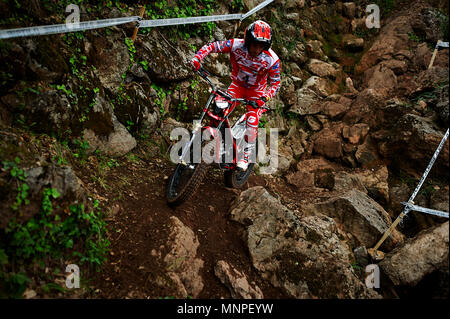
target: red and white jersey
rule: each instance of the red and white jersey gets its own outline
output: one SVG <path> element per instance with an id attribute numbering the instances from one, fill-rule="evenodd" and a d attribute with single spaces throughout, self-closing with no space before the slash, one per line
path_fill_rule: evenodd
<path id="1" fill-rule="evenodd" d="M 196 56 L 200 61 L 211 52 L 220 53 L 229 53 L 232 66 L 232 71 L 231 78 L 233 82 L 245 88 L 253 90 L 265 90 L 264 96 L 269 100 L 277 93 L 280 87 L 280 62 L 278 57 L 272 49 L 266 50 L 256 57 L 250 56 L 247 49 L 244 45 L 244 39 L 236 39 L 221 41 L 217 41 L 206 45 L 202 47 Z M 271 85 L 266 91 L 268 80 Z"/>

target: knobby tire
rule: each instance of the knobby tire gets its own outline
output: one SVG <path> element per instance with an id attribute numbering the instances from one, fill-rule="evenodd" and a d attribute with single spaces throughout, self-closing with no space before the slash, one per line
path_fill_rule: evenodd
<path id="1" fill-rule="evenodd" d="M 170 193 L 172 190 L 173 181 L 176 176 L 177 171 L 182 164 L 177 164 L 177 166 L 169 181 L 167 192 L 167 201 L 169 206 L 174 207 L 178 206 L 190 199 L 193 194 L 195 193 L 207 173 L 208 167 L 207 163 L 201 162 L 194 168 L 194 171 L 184 187 L 177 195 L 177 196 L 171 199 Z"/>

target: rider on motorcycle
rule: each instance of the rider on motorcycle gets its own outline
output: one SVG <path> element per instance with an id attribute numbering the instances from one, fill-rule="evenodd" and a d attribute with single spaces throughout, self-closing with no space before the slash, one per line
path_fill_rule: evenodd
<path id="1" fill-rule="evenodd" d="M 223 41 L 217 41 L 203 46 L 200 50 L 190 62 L 196 72 L 200 68 L 200 64 L 203 58 L 212 52 L 221 53 L 229 53 L 232 66 L 232 71 L 231 76 L 232 82 L 228 89 L 228 93 L 235 98 L 243 98 L 255 101 L 259 108 L 256 109 L 247 104 L 246 123 L 246 146 L 244 150 L 244 156 L 238 161 L 237 168 L 243 171 L 247 170 L 250 158 L 255 149 L 259 119 L 266 109 L 261 107 L 276 94 L 280 87 L 280 61 L 278 57 L 270 47 L 272 42 L 272 31 L 270 26 L 264 21 L 258 20 L 248 26 L 245 32 L 244 39 L 237 38 Z M 270 86 L 266 85 L 269 78 Z"/>

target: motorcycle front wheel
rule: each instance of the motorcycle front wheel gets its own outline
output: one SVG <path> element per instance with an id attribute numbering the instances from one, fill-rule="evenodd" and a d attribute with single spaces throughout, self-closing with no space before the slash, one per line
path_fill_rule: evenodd
<path id="1" fill-rule="evenodd" d="M 174 172 L 170 178 L 168 183 L 167 192 L 166 196 L 168 205 L 172 207 L 176 207 L 185 202 L 193 195 L 199 186 L 206 174 L 208 166 L 204 163 L 193 164 L 189 164 L 185 165 L 180 163 L 176 167 Z"/>

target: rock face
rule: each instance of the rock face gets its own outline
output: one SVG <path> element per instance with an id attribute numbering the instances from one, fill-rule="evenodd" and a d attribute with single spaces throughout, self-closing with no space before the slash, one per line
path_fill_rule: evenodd
<path id="1" fill-rule="evenodd" d="M 98 149 L 108 155 L 113 156 L 121 156 L 127 153 L 134 148 L 137 144 L 135 139 L 117 119 L 110 104 L 100 96 L 97 96 L 91 117 L 95 124 L 92 125 L 92 128 L 86 128 L 84 131 L 84 139 L 89 143 L 90 151 L 93 152 Z M 102 119 L 102 122 L 98 122 L 94 119 Z"/>
<path id="2" fill-rule="evenodd" d="M 247 279 L 245 275 L 237 270 L 233 267 L 229 265 L 226 261 L 220 260 L 216 265 L 214 269 L 215 274 L 228 289 L 230 290 L 232 298 L 253 299 L 263 299 L 264 296 L 261 290 L 258 286 L 252 287 L 249 284 Z"/>
<path id="3" fill-rule="evenodd" d="M 354 2 L 344 2 L 343 5 L 342 10 L 343 8 L 343 14 L 347 17 L 351 19 L 353 19 L 355 16 L 356 10 L 356 6 Z"/>
<path id="4" fill-rule="evenodd" d="M 48 187 L 56 189 L 62 197 L 69 195 L 75 195 L 79 200 L 88 196 L 86 196 L 78 178 L 74 173 L 71 167 L 60 167 L 53 165 L 45 167 L 38 167 L 32 168 L 26 171 L 28 176 L 26 181 L 32 193 L 36 194 L 40 193 L 43 188 Z"/>
<path id="5" fill-rule="evenodd" d="M 373 247 L 382 236 L 391 224 L 391 220 L 387 212 L 376 202 L 363 192 L 359 190 L 354 189 L 343 194 L 320 203 L 308 205 L 305 209 L 305 213 L 313 215 L 323 214 L 334 218 L 336 222 L 347 232 L 351 234 L 355 239 L 351 246 L 355 247 L 360 246 Z M 394 249 L 396 245 L 403 243 L 403 236 L 398 231 L 394 231 L 386 240 L 381 247 L 388 251 Z"/>
<path id="6" fill-rule="evenodd" d="M 405 114 L 398 119 L 395 124 L 392 124 L 392 129 L 379 131 L 374 136 L 379 145 L 378 150 L 383 157 L 392 159 L 398 162 L 403 166 L 408 165 L 413 165 L 416 167 L 426 168 L 444 134 L 430 119 L 414 114 Z M 447 140 L 442 149 L 434 165 L 444 172 L 448 172 L 449 162 L 449 141 Z"/>
<path id="7" fill-rule="evenodd" d="M 92 48 L 89 52 L 90 59 L 96 62 L 97 68 L 96 73 L 103 87 L 113 94 L 118 94 L 118 90 L 122 81 L 121 75 L 126 72 L 129 64 L 129 52 L 122 38 L 118 34 L 111 37 L 95 37 L 92 44 Z"/>
<path id="8" fill-rule="evenodd" d="M 203 260 L 196 258 L 197 250 L 199 243 L 197 238 L 191 229 L 186 226 L 176 217 L 172 216 L 170 219 L 171 223 L 171 232 L 169 236 L 169 242 L 167 246 L 170 247 L 170 252 L 165 256 L 164 261 L 167 267 L 168 275 L 171 279 L 177 292 L 181 298 L 186 298 L 190 295 L 195 298 L 199 295 L 203 288 L 203 281 L 199 273 L 200 270 L 203 266 Z"/>
<path id="9" fill-rule="evenodd" d="M 246 238 L 253 265 L 261 274 L 263 278 L 268 279 L 275 286 L 284 288 L 291 295 L 296 298 L 379 298 L 378 294 L 366 288 L 360 279 L 356 276 L 350 263 L 352 253 L 349 247 L 339 240 L 337 226 L 331 218 L 324 216 L 310 216 L 300 219 L 273 197 L 262 187 L 257 186 L 249 189 L 241 193 L 231 208 L 231 218 L 247 226 Z"/>
<path id="10" fill-rule="evenodd" d="M 347 112 L 350 106 L 348 102 L 347 104 L 344 97 L 343 99 L 339 99 L 337 103 L 331 100 L 324 101 L 321 106 L 321 112 L 325 115 L 333 119 L 341 117 L 346 112 Z"/>
<path id="11" fill-rule="evenodd" d="M 318 154 L 326 157 L 330 159 L 340 158 L 343 154 L 341 134 L 340 135 L 341 130 L 341 126 L 339 124 L 332 127 L 326 128 L 319 132 L 315 134 L 312 138 L 314 141 L 314 151 Z"/>
<path id="12" fill-rule="evenodd" d="M 335 165 L 325 160 L 325 159 L 321 157 L 300 161 L 297 165 L 297 171 L 286 176 L 287 182 L 299 188 L 312 188 L 316 187 L 327 188 L 333 188 L 334 182 L 329 187 L 325 184 L 331 184 L 326 182 L 318 176 L 329 173 L 330 174 L 335 169 Z"/>
<path id="13" fill-rule="evenodd" d="M 407 33 L 413 31 L 409 24 L 410 17 L 407 15 L 402 15 L 385 26 L 382 31 L 382 36 L 377 37 L 368 51 L 361 59 L 356 68 L 356 72 L 363 72 L 383 60 L 388 60 L 397 54 L 407 46 L 408 36 L 407 38 Z"/>
<path id="14" fill-rule="evenodd" d="M 355 171 L 355 173 L 361 181 L 367 190 L 369 195 L 378 202 L 382 204 L 388 204 L 389 200 L 388 170 L 386 166 L 379 166 L 369 169 L 360 169 Z"/>
<path id="15" fill-rule="evenodd" d="M 446 187 L 438 190 L 432 194 L 430 201 L 430 208 L 446 212 L 449 212 L 449 188 L 448 186 Z"/>
<path id="16" fill-rule="evenodd" d="M 165 39 L 156 31 L 152 31 L 151 35 L 146 38 L 142 46 L 142 53 L 143 55 L 149 63 L 149 71 L 153 79 L 164 82 L 171 81 L 180 81 L 186 79 L 190 76 L 190 70 L 184 61 L 189 57 L 187 56 L 182 57 L 178 54 L 175 54 L 168 56 L 167 52 L 172 52 L 173 50 Z M 190 51 L 192 49 L 187 49 L 186 51 Z M 183 53 L 183 50 L 177 51 Z"/>
<path id="17" fill-rule="evenodd" d="M 394 72 L 384 64 L 380 64 L 366 71 L 365 76 L 368 89 L 383 89 L 388 92 L 392 92 L 396 88 L 398 83 L 397 78 Z"/>
<path id="18" fill-rule="evenodd" d="M 333 91 L 332 82 L 324 78 L 321 78 L 316 76 L 312 76 L 307 80 L 303 86 L 305 88 L 311 89 L 312 90 L 320 96 L 322 97 L 326 97 L 332 93 Z"/>
<path id="19" fill-rule="evenodd" d="M 349 190 L 357 190 L 365 194 L 367 194 L 367 190 L 360 180 L 357 175 L 351 174 L 344 171 L 339 171 L 341 172 L 336 172 L 333 176 L 333 180 L 332 189 L 337 192 L 341 193 L 345 193 Z"/>
<path id="20" fill-rule="evenodd" d="M 449 221 L 438 226 L 425 230 L 418 234 L 416 238 L 408 239 L 403 246 L 399 247 L 386 255 L 383 261 L 379 264 L 382 270 L 391 280 L 396 285 L 401 285 L 414 286 L 419 282 L 427 275 L 437 270 L 446 268 L 448 272 L 449 242 Z"/>
<path id="21" fill-rule="evenodd" d="M 290 111 L 302 115 L 312 114 L 316 114 L 320 112 L 320 105 L 316 102 L 320 102 L 320 97 L 312 90 L 308 88 L 301 88 L 295 92 L 296 99 L 295 104 L 291 107 Z"/>
<path id="22" fill-rule="evenodd" d="M 61 135 L 69 128 L 71 127 L 74 113 L 78 111 L 78 105 L 72 105 L 66 96 L 55 90 L 49 90 L 45 92 L 41 92 L 37 95 L 28 96 L 25 103 L 21 103 L 21 101 L 15 93 L 6 95 L 1 98 L 0 103 L 5 105 L 7 110 L 11 111 L 20 109 L 20 115 L 24 121 L 27 118 L 32 118 L 35 123 L 30 125 L 35 127 L 35 131 L 42 133 Z"/>
<path id="23" fill-rule="evenodd" d="M 417 35 L 433 43 L 435 43 L 443 37 L 441 25 L 443 22 L 441 17 L 441 13 L 435 8 L 423 8 L 420 13 L 411 23 L 412 28 Z"/>
<path id="24" fill-rule="evenodd" d="M 342 136 L 350 142 L 350 143 L 355 144 L 360 144 L 360 142 L 364 140 L 365 136 L 368 134 L 369 130 L 370 129 L 368 125 L 363 123 L 359 123 L 352 126 L 347 126 L 343 128 L 342 132 Z"/>
<path id="25" fill-rule="evenodd" d="M 322 77 L 325 77 L 336 78 L 337 74 L 337 70 L 336 69 L 333 65 L 323 61 L 315 59 L 311 59 L 306 66 L 308 70 L 309 71 L 315 75 Z"/>

